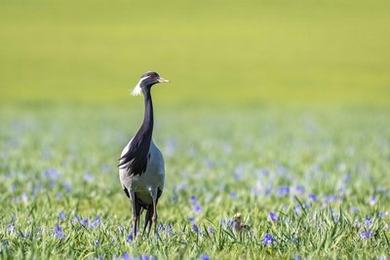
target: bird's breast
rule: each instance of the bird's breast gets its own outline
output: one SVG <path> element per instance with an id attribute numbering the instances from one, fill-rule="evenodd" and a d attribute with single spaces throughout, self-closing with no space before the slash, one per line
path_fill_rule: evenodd
<path id="1" fill-rule="evenodd" d="M 131 175 L 129 171 L 125 168 L 120 169 L 119 173 L 122 184 L 124 186 L 131 192 L 142 193 L 150 194 L 150 190 L 156 190 L 158 189 L 163 190 L 164 184 L 165 172 L 163 156 L 157 146 L 152 141 L 149 149 L 147 161 L 147 166 L 145 171 L 140 175 Z M 126 153 L 126 148 L 128 149 L 127 145 L 122 153 Z"/>

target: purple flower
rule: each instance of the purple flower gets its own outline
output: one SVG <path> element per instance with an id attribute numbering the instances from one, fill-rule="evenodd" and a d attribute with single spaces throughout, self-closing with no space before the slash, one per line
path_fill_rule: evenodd
<path id="1" fill-rule="evenodd" d="M 290 191 L 290 188 L 287 186 L 281 186 L 280 188 L 279 186 L 278 192 L 278 196 L 283 197 L 289 195 Z"/>
<path id="2" fill-rule="evenodd" d="M 126 242 L 129 243 L 133 241 L 133 236 L 131 232 L 126 238 Z"/>
<path id="3" fill-rule="evenodd" d="M 236 199 L 237 197 L 237 193 L 235 192 L 230 192 L 229 194 L 232 199 Z"/>
<path id="4" fill-rule="evenodd" d="M 268 215 L 268 220 L 272 222 L 276 222 L 278 219 L 278 215 L 274 212 L 270 212 Z"/>
<path id="5" fill-rule="evenodd" d="M 199 228 L 194 222 L 194 225 L 193 223 L 191 227 L 193 232 L 198 233 L 199 233 Z"/>
<path id="6" fill-rule="evenodd" d="M 364 223 L 366 227 L 370 227 L 373 223 L 373 220 L 371 218 L 367 217 L 365 217 L 364 222 Z"/>
<path id="7" fill-rule="evenodd" d="M 190 198 L 191 205 L 192 204 L 193 204 L 197 202 L 197 197 L 194 195 L 193 194 Z"/>
<path id="8" fill-rule="evenodd" d="M 370 238 L 374 235 L 373 234 L 370 230 L 364 230 L 366 231 L 362 231 L 360 234 L 361 239 L 365 240 Z"/>
<path id="9" fill-rule="evenodd" d="M 192 208 L 195 213 L 199 213 L 202 212 L 202 208 L 198 201 L 196 196 L 194 195 L 192 195 L 190 199 L 190 203 L 192 204 Z"/>
<path id="10" fill-rule="evenodd" d="M 204 254 L 205 255 L 201 255 L 199 259 L 202 260 L 210 260 L 210 257 L 208 255 Z"/>
<path id="11" fill-rule="evenodd" d="M 59 172 L 54 168 L 51 168 L 47 169 L 44 173 L 44 175 L 48 180 L 53 181 L 57 180 L 60 176 Z"/>
<path id="12" fill-rule="evenodd" d="M 214 234 L 215 233 L 215 229 L 213 227 L 209 226 L 207 229 L 209 234 Z"/>
<path id="13" fill-rule="evenodd" d="M 94 180 L 94 176 L 90 174 L 85 174 L 84 176 L 84 180 L 87 182 L 92 182 Z"/>
<path id="14" fill-rule="evenodd" d="M 359 209 L 355 207 L 351 207 L 350 210 L 350 212 L 354 214 L 359 212 Z"/>
<path id="15" fill-rule="evenodd" d="M 159 232 L 157 233 L 166 232 L 164 233 L 168 236 L 172 236 L 174 233 L 173 228 L 171 224 L 167 224 L 164 226 L 163 224 L 159 224 L 158 229 Z"/>
<path id="16" fill-rule="evenodd" d="M 88 226 L 89 228 L 89 222 L 88 218 L 84 218 L 78 215 L 75 218 L 74 222 L 76 223 L 78 222 L 83 226 L 87 228 Z"/>
<path id="17" fill-rule="evenodd" d="M 202 212 L 202 208 L 197 202 L 194 206 L 193 204 L 193 211 L 197 213 L 198 213 Z"/>
<path id="18" fill-rule="evenodd" d="M 64 212 L 62 211 L 61 211 L 58 216 L 58 219 L 61 221 L 65 221 L 66 220 L 66 216 Z"/>
<path id="19" fill-rule="evenodd" d="M 295 188 L 296 192 L 301 194 L 304 193 L 305 193 L 305 189 L 304 186 L 300 185 L 297 185 Z"/>
<path id="20" fill-rule="evenodd" d="M 375 196 L 371 196 L 369 200 L 369 204 L 372 206 L 374 206 L 377 202 L 377 197 Z"/>
<path id="21" fill-rule="evenodd" d="M 327 195 L 326 197 L 325 195 L 324 202 L 326 203 L 330 203 L 336 201 L 337 198 L 336 195 Z"/>
<path id="22" fill-rule="evenodd" d="M 318 199 L 316 195 L 312 193 L 309 195 L 309 199 L 313 202 L 316 202 Z"/>
<path id="23" fill-rule="evenodd" d="M 126 252 L 122 254 L 121 259 L 124 260 L 131 260 L 131 259 L 130 255 Z"/>
<path id="24" fill-rule="evenodd" d="M 195 217 L 190 216 L 189 218 L 188 216 L 188 221 L 192 223 L 196 222 L 195 221 Z"/>
<path id="25" fill-rule="evenodd" d="M 54 235 L 57 239 L 61 239 L 61 240 L 65 238 L 65 235 L 61 226 L 57 224 L 54 228 Z"/>
<path id="26" fill-rule="evenodd" d="M 232 228 L 234 223 L 234 221 L 230 219 L 222 219 L 221 222 L 220 221 L 222 227 L 227 228 Z"/>
<path id="27" fill-rule="evenodd" d="M 101 219 L 100 216 L 96 216 L 93 220 L 90 225 L 91 228 L 95 228 L 99 227 L 101 223 Z"/>
<path id="28" fill-rule="evenodd" d="M 272 235 L 268 233 L 267 233 L 263 236 L 262 241 L 263 245 L 268 246 L 272 245 L 275 241 L 276 242 L 275 238 Z"/>
<path id="29" fill-rule="evenodd" d="M 64 182 L 62 185 L 65 190 L 67 193 L 71 193 L 72 191 L 72 186 L 70 182 Z"/>

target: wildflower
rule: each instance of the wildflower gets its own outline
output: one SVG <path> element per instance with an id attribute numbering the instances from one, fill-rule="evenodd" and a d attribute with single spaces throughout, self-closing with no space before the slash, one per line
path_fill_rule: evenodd
<path id="1" fill-rule="evenodd" d="M 140 258 L 142 260 L 156 260 L 156 257 L 155 256 L 141 255 Z"/>
<path id="2" fill-rule="evenodd" d="M 193 194 L 190 198 L 191 203 L 193 204 L 197 202 L 197 197 L 194 195 Z"/>
<path id="3" fill-rule="evenodd" d="M 207 229 L 208 233 L 210 234 L 214 234 L 215 233 L 215 229 L 213 227 L 209 226 Z"/>
<path id="4" fill-rule="evenodd" d="M 126 242 L 129 243 L 133 241 L 133 237 L 132 232 L 126 237 Z"/>
<path id="5" fill-rule="evenodd" d="M 272 222 L 276 222 L 278 219 L 278 215 L 276 213 L 272 212 L 271 211 L 268 215 L 268 220 Z"/>
<path id="6" fill-rule="evenodd" d="M 202 208 L 198 201 L 196 196 L 192 195 L 190 199 L 191 205 L 192 203 L 192 208 L 195 213 L 200 213 L 202 210 Z"/>
<path id="7" fill-rule="evenodd" d="M 312 193 L 309 195 L 309 199 L 313 202 L 316 202 L 318 199 L 316 195 Z"/>
<path id="8" fill-rule="evenodd" d="M 94 180 L 94 176 L 90 174 L 85 174 L 84 176 L 84 180 L 87 182 L 92 182 Z"/>
<path id="9" fill-rule="evenodd" d="M 360 233 L 360 235 L 361 239 L 365 240 L 370 238 L 374 235 L 373 234 L 371 231 L 367 230 L 363 231 Z"/>
<path id="10" fill-rule="evenodd" d="M 327 195 L 326 197 L 325 195 L 324 202 L 326 203 L 330 203 L 336 201 L 337 198 L 336 195 Z"/>
<path id="11" fill-rule="evenodd" d="M 57 224 L 54 228 L 54 235 L 56 238 L 61 240 L 65 238 L 65 235 L 61 226 Z"/>
<path id="12" fill-rule="evenodd" d="M 199 228 L 194 222 L 194 225 L 193 223 L 191 227 L 193 232 L 198 233 L 199 233 Z"/>
<path id="13" fill-rule="evenodd" d="M 237 197 L 237 193 L 235 192 L 230 192 L 229 194 L 232 199 L 236 199 Z"/>
<path id="14" fill-rule="evenodd" d="M 365 217 L 364 222 L 364 223 L 366 227 L 370 227 L 373 223 L 373 220 L 371 218 L 367 217 Z"/>
<path id="15" fill-rule="evenodd" d="M 101 222 L 101 220 L 100 216 L 96 216 L 92 222 L 91 221 L 90 227 L 93 228 L 98 228 L 96 227 L 100 226 Z"/>
<path id="16" fill-rule="evenodd" d="M 88 227 L 89 226 L 89 222 L 88 218 L 81 218 L 80 220 L 80 224 L 85 227 Z"/>
<path id="17" fill-rule="evenodd" d="M 210 257 L 208 255 L 204 254 L 205 255 L 201 255 L 199 259 L 202 260 L 210 260 Z"/>
<path id="18" fill-rule="evenodd" d="M 58 219 L 61 221 L 65 221 L 66 220 L 66 216 L 64 212 L 62 211 L 61 211 L 58 216 Z"/>
<path id="19" fill-rule="evenodd" d="M 227 228 L 232 228 L 232 227 L 234 223 L 234 221 L 230 219 L 222 219 L 221 222 L 220 221 L 222 227 Z"/>
<path id="20" fill-rule="evenodd" d="M 169 224 L 165 225 L 165 226 L 161 224 L 161 231 L 163 231 L 167 234 L 165 235 L 172 236 L 174 233 L 173 228 L 171 224 Z"/>
<path id="21" fill-rule="evenodd" d="M 67 193 L 71 193 L 72 191 L 72 186 L 70 182 L 64 182 L 62 185 L 65 190 Z"/>
<path id="22" fill-rule="evenodd" d="M 351 207 L 350 210 L 350 212 L 354 214 L 359 212 L 359 209 L 355 207 Z"/>
<path id="23" fill-rule="evenodd" d="M 288 169 L 284 166 L 282 165 L 278 165 L 276 169 L 276 172 L 280 175 L 286 175 L 288 173 Z"/>
<path id="24" fill-rule="evenodd" d="M 44 176 L 50 181 L 54 181 L 58 179 L 60 176 L 59 172 L 54 168 L 50 168 L 48 169 L 44 172 Z"/>
<path id="25" fill-rule="evenodd" d="M 278 191 L 278 195 L 281 197 L 283 197 L 289 195 L 290 191 L 290 188 L 287 186 L 283 186 L 279 187 Z"/>
<path id="26" fill-rule="evenodd" d="M 122 254 L 121 259 L 124 260 L 131 260 L 131 259 L 130 255 L 126 252 Z"/>
<path id="27" fill-rule="evenodd" d="M 369 200 L 369 204 L 372 206 L 374 206 L 377 202 L 377 197 L 375 196 L 371 196 Z"/>
<path id="28" fill-rule="evenodd" d="M 277 241 L 275 239 L 271 234 L 267 233 L 263 236 L 263 237 L 262 241 L 263 245 L 268 246 L 272 245 L 272 244 Z"/>
<path id="29" fill-rule="evenodd" d="M 198 204 L 193 205 L 193 211 L 197 213 L 200 213 L 202 211 L 202 207 L 197 203 Z"/>
<path id="30" fill-rule="evenodd" d="M 298 185 L 295 187 L 295 191 L 300 194 L 301 194 L 305 193 L 305 189 L 304 186 L 300 185 Z"/>

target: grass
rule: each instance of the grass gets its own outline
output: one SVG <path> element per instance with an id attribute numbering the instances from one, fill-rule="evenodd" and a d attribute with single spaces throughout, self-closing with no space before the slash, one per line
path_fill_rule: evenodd
<path id="1" fill-rule="evenodd" d="M 113 258 L 131 256 L 156 256 L 163 259 L 205 259 L 205 254 L 213 259 L 324 258 L 385 258 L 390 256 L 390 123 L 389 119 L 390 81 L 390 29 L 389 2 L 384 0 L 364 1 L 301 0 L 221 1 L 148 1 L 99 1 L 0 0 L 0 259 Z M 130 239 L 131 232 L 129 203 L 120 187 L 116 166 L 120 151 L 137 129 L 142 115 L 142 98 L 130 98 L 127 93 L 143 71 L 155 69 L 173 83 L 153 90 L 156 112 L 155 140 L 165 156 L 167 174 L 166 187 L 159 206 L 160 233 L 147 239 Z M 237 233 L 231 229 L 232 218 L 239 211 L 249 230 Z M 272 211 L 278 218 L 271 221 L 269 215 Z"/>
<path id="2" fill-rule="evenodd" d="M 389 255 L 390 219 L 390 184 L 389 180 L 390 148 L 388 112 L 339 109 L 325 112 L 312 109 L 291 109 L 287 112 L 276 108 L 266 108 L 256 111 L 246 110 L 226 111 L 222 109 L 210 115 L 200 110 L 190 112 L 164 111 L 157 112 L 157 127 L 155 139 L 166 156 L 167 183 L 159 208 L 162 230 L 159 237 L 129 241 L 130 227 L 129 203 L 120 187 L 116 165 L 119 152 L 136 128 L 140 116 L 136 112 L 128 113 L 122 108 L 95 108 L 87 107 L 64 108 L 23 110 L 3 109 L 0 141 L 1 159 L 0 170 L 1 207 L 0 234 L 1 243 L 0 254 L 2 258 L 20 258 L 24 256 L 35 258 L 101 257 L 110 258 L 127 253 L 132 256 L 151 255 L 161 258 L 198 258 L 205 254 L 215 258 L 288 258 L 299 256 L 307 258 L 344 257 L 369 258 Z M 228 223 L 238 211 L 250 229 L 240 233 L 233 232 Z M 270 245 L 264 245 L 263 238 L 268 232 L 276 240 Z M 268 219 L 269 212 L 276 212 L 278 220 L 273 222 Z M 63 231 L 57 238 L 53 229 L 59 224 Z M 201 206 L 200 213 L 193 208 L 194 204 Z M 200 229 L 199 233 L 194 232 L 193 223 Z"/>
<path id="3" fill-rule="evenodd" d="M 346 103 L 356 105 L 389 104 L 390 96 L 390 35 L 389 1 L 373 0 L 368 4 L 361 0 L 350 3 L 346 1 L 266 1 L 209 1 L 205 4 L 189 1 L 151 2 L 147 4 L 135 1 L 119 1 L 109 4 L 103 1 L 58 1 L 38 0 L 31 2 L 1 0 L 0 5 L 0 36 L 2 40 L 0 51 L 1 102 L 6 103 L 38 101 L 93 103 L 117 103 L 128 102 L 125 92 L 144 71 L 154 69 L 173 81 L 174 93 L 168 88 L 161 90 L 160 100 L 168 104 L 191 104 L 222 105 L 227 103 L 246 104 L 272 103 L 285 104 L 315 103 L 338 105 Z"/>

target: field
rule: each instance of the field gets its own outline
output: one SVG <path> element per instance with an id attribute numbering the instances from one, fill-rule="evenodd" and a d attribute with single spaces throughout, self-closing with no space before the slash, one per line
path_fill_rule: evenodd
<path id="1" fill-rule="evenodd" d="M 200 2 L 178 1 L 145 3 L 128 1 L 46 1 L 0 0 L 0 259 L 75 259 L 122 259 L 155 257 L 159 259 L 316 259 L 323 258 L 388 259 L 390 255 L 390 28 L 390 4 L 386 1 L 339 1 L 217 1 Z M 153 89 L 156 122 L 153 138 L 164 154 L 166 167 L 166 186 L 159 204 L 159 234 L 147 238 L 131 236 L 131 217 L 130 204 L 120 187 L 117 164 L 120 151 L 139 127 L 143 113 L 142 98 L 129 96 L 128 90 L 133 87 L 141 73 L 150 69 L 156 70 L 173 83 Z M 241 213 L 242 231 L 234 231 L 236 213 Z"/>
<path id="2" fill-rule="evenodd" d="M 158 114 L 156 141 L 166 156 L 167 174 L 167 186 L 159 207 L 161 226 L 160 237 L 131 240 L 129 203 L 120 188 L 116 165 L 120 150 L 137 126 L 138 115 L 119 110 L 91 109 L 64 112 L 40 110 L 20 116 L 19 112 L 2 113 L 1 140 L 1 238 L 1 256 L 5 258 L 24 255 L 42 258 L 51 257 L 102 257 L 121 256 L 126 252 L 134 256 L 151 255 L 169 258 L 198 257 L 205 254 L 215 258 L 265 258 L 269 256 L 300 257 L 350 256 L 367 258 L 389 255 L 390 221 L 389 176 L 390 156 L 390 127 L 387 113 L 361 111 L 357 113 L 346 110 L 327 112 L 293 110 L 287 113 L 277 109 L 264 109 L 248 112 L 242 118 L 243 110 L 228 114 L 221 109 L 218 117 L 196 112 Z M 237 212 L 241 213 L 244 221 L 251 229 L 238 233 L 233 233 L 229 223 Z M 279 217 L 271 222 L 268 215 L 272 212 Z M 271 234 L 274 240 L 264 241 L 265 234 Z M 56 224 L 61 227 L 61 232 L 55 231 Z"/>

